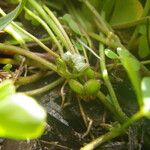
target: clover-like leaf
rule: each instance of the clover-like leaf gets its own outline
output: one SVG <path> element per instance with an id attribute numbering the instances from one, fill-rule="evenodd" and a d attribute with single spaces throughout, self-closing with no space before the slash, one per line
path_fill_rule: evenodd
<path id="1" fill-rule="evenodd" d="M 108 58 L 113 59 L 118 59 L 119 58 L 117 54 L 111 50 L 109 49 L 105 49 L 105 54 Z"/>

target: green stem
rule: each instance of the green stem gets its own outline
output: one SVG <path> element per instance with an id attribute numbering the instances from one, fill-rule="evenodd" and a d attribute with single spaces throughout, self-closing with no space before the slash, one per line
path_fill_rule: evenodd
<path id="1" fill-rule="evenodd" d="M 67 34 L 58 20 L 49 8 L 44 5 L 43 7 L 47 13 L 54 22 L 64 37 L 66 41 L 67 42 L 69 47 L 70 47 L 70 51 L 75 52 L 75 50 Z"/>
<path id="2" fill-rule="evenodd" d="M 88 34 L 90 35 L 90 36 L 100 42 L 106 45 L 115 49 L 119 47 L 125 48 L 121 43 L 121 45 L 117 42 L 111 42 L 108 40 L 107 40 L 99 35 L 92 32 Z M 147 76 L 149 76 L 150 75 L 150 71 L 141 63 L 141 68 L 140 68 L 143 74 Z M 138 60 L 129 52 L 131 56 L 132 56 L 138 61 L 140 60 Z"/>
<path id="3" fill-rule="evenodd" d="M 12 22 L 13 25 L 19 30 L 23 33 L 28 36 L 32 39 L 40 46 L 46 51 L 50 54 L 55 57 L 59 57 L 59 55 L 54 52 L 44 44 L 38 39 L 34 36 L 22 28 L 16 24 Z"/>
<path id="4" fill-rule="evenodd" d="M 97 93 L 97 97 L 101 102 L 102 103 L 103 103 L 106 108 L 112 113 L 114 114 L 114 115 L 117 119 L 118 120 L 120 121 L 118 122 L 123 122 L 124 120 L 123 121 L 122 117 L 119 112 L 115 110 L 113 105 L 109 102 L 105 95 L 100 91 Z"/>
<path id="5" fill-rule="evenodd" d="M 11 22 L 10 24 L 6 26 L 3 30 L 13 36 L 17 42 L 22 46 L 20 47 L 27 48 L 26 45 L 25 41 L 20 34 L 16 31 L 14 26 L 13 26 Z M 4 11 L 0 8 L 0 13 L 3 17 L 4 16 L 6 15 Z"/>
<path id="6" fill-rule="evenodd" d="M 19 77 L 15 82 L 15 84 L 20 85 L 18 86 L 28 84 L 36 81 L 41 78 L 44 74 L 43 72 L 38 72 L 34 74 L 29 76 L 23 77 Z"/>
<path id="7" fill-rule="evenodd" d="M 95 39 L 96 40 L 104 44 L 104 45 L 108 45 L 107 46 L 115 49 L 119 46 L 115 44 L 117 43 L 111 42 L 105 38 L 97 34 L 92 32 L 88 32 L 88 35 Z"/>
<path id="8" fill-rule="evenodd" d="M 131 49 L 131 46 L 132 48 L 133 43 L 137 37 L 138 33 L 139 26 L 137 26 L 132 35 L 127 47 L 129 48 L 127 49 Z M 142 18 L 146 16 L 148 13 L 150 9 L 150 0 L 147 0 L 144 8 L 142 16 L 141 15 Z"/>
<path id="9" fill-rule="evenodd" d="M 125 23 L 121 24 L 113 25 L 112 28 L 115 29 L 125 29 L 133 27 L 140 24 L 147 23 L 145 22 L 150 21 L 150 17 L 148 16 L 146 17 L 144 17 L 137 20 Z"/>
<path id="10" fill-rule="evenodd" d="M 36 20 L 43 26 L 50 36 L 51 38 L 54 42 L 60 51 L 60 54 L 63 54 L 63 49 L 61 45 L 53 33 L 49 27 L 40 17 L 36 15 L 31 11 L 25 7 L 26 8 L 24 8 L 27 14 L 28 14 Z"/>
<path id="11" fill-rule="evenodd" d="M 8 58 L 0 58 L 0 64 L 13 64 L 11 65 L 19 64 L 17 62 L 12 59 Z"/>
<path id="12" fill-rule="evenodd" d="M 114 64 L 109 64 L 106 66 L 112 68 L 113 67 L 122 66 L 122 64 L 120 63 L 114 63 L 116 64 L 112 63 Z M 146 60 L 144 61 L 139 62 L 144 65 L 150 64 L 150 60 Z M 150 75 L 150 74 L 149 73 L 149 75 Z"/>
<path id="13" fill-rule="evenodd" d="M 80 30 L 82 31 L 84 36 L 87 40 L 89 47 L 92 47 L 92 42 L 87 32 L 87 26 L 84 20 L 81 16 L 80 14 L 74 7 L 70 0 L 66 0 L 68 1 L 64 1 L 64 3 L 69 11 L 70 15 L 71 13 L 74 18 L 75 16 L 75 18 L 79 23 Z"/>
<path id="14" fill-rule="evenodd" d="M 109 78 L 106 66 L 105 59 L 104 46 L 101 44 L 100 43 L 99 52 L 101 60 L 100 63 L 102 75 L 105 83 L 110 94 L 113 107 L 114 107 L 113 109 L 117 110 L 120 115 L 120 120 L 119 118 L 120 123 L 121 123 L 125 122 L 128 118 L 124 112 L 122 110 L 119 104 L 116 96 L 111 83 Z"/>
<path id="15" fill-rule="evenodd" d="M 18 47 L 4 44 L 2 43 L 0 43 L 0 52 L 3 53 L 7 54 L 12 53 L 16 54 L 16 53 L 27 57 L 37 62 L 38 63 L 42 64 L 43 65 L 48 69 L 52 70 L 58 73 L 59 75 L 59 73 L 56 66 L 53 64 L 38 56 L 32 52 L 28 51 Z"/>
<path id="16" fill-rule="evenodd" d="M 30 0 L 29 2 L 34 8 L 42 17 L 53 30 L 57 35 L 59 38 L 63 43 L 68 51 L 71 51 L 71 49 L 68 43 L 68 41 L 66 41 L 66 40 L 56 25 L 46 12 L 44 10 L 41 6 L 42 5 L 38 4 L 35 0 Z"/>
<path id="17" fill-rule="evenodd" d="M 55 57 L 59 57 L 59 55 L 58 55 L 51 50 L 38 39 L 31 34 L 29 33 L 25 30 L 19 26 L 14 22 L 13 21 L 10 25 L 6 26 L 4 30 L 12 35 L 19 43 L 22 47 L 26 48 L 25 42 L 20 35 L 21 34 L 18 34 L 15 30 L 15 28 L 22 32 L 22 33 L 26 35 L 30 38 L 32 39 L 40 46 L 48 52 Z M 0 12 L 3 16 L 6 15 L 2 9 L 0 9 Z"/>
<path id="18" fill-rule="evenodd" d="M 135 122 L 142 118 L 143 117 L 143 113 L 144 112 L 140 111 L 135 114 L 122 125 L 123 126 L 118 127 L 118 126 L 113 128 L 112 130 L 111 128 L 111 131 L 99 137 L 88 144 L 82 148 L 80 149 L 83 150 L 92 150 L 106 142 L 109 141 L 114 138 L 117 137 L 125 132 L 126 129 Z"/>
<path id="19" fill-rule="evenodd" d="M 24 93 L 31 96 L 36 95 L 49 91 L 57 86 L 62 83 L 64 83 L 62 82 L 66 79 L 62 78 L 60 78 L 55 81 L 51 83 L 50 84 L 45 86 L 41 88 L 38 88 L 38 89 L 25 92 Z"/>
<path id="20" fill-rule="evenodd" d="M 107 26 L 104 20 L 96 10 L 90 3 L 88 0 L 81 0 L 89 9 L 94 15 L 98 21 L 101 26 L 100 27 L 101 31 L 106 35 L 108 36 L 110 32 L 110 31 Z"/>

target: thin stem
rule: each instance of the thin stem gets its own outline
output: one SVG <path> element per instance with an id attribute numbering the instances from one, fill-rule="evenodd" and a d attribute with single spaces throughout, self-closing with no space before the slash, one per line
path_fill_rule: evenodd
<path id="1" fill-rule="evenodd" d="M 110 100 L 109 102 L 108 100 L 104 94 L 100 91 L 97 93 L 97 98 L 101 101 L 108 110 L 113 113 L 115 117 L 119 120 L 121 121 L 119 122 L 123 122 L 122 117 L 119 116 L 121 115 L 117 112 L 116 111 L 114 108 L 115 107 L 111 104 Z"/>
<path id="2" fill-rule="evenodd" d="M 104 34 L 108 36 L 110 31 L 107 26 L 103 19 L 93 6 L 92 6 L 88 0 L 81 0 L 84 4 L 85 2 L 85 4 L 94 15 L 99 22 L 101 26 L 101 30 Z"/>
<path id="3" fill-rule="evenodd" d="M 88 34 L 87 33 L 87 28 L 86 24 L 84 20 L 84 18 L 82 18 L 79 12 L 79 11 L 76 10 L 72 4 L 70 0 L 68 1 L 64 1 L 64 3 L 69 11 L 70 15 L 71 13 L 79 23 L 80 30 L 84 33 L 83 34 L 87 40 L 89 47 L 92 47 L 92 42 Z"/>
<path id="4" fill-rule="evenodd" d="M 65 79 L 64 78 L 60 78 L 51 83 L 43 87 L 33 90 L 28 91 L 26 92 L 22 92 L 24 93 L 31 96 L 36 95 L 49 91 L 54 88 L 60 84 L 64 82 Z"/>
<path id="5" fill-rule="evenodd" d="M 114 66 L 114 67 L 121 66 L 122 66 L 122 64 L 118 62 L 118 63 L 113 64 L 115 63 L 111 64 L 107 64 L 107 67 L 111 67 L 110 68 Z M 150 60 L 146 60 L 144 61 L 139 62 L 144 65 L 150 64 Z"/>
<path id="6" fill-rule="evenodd" d="M 88 50 L 97 58 L 100 60 L 102 59 L 93 51 L 95 50 L 93 50 L 89 47 L 83 42 L 79 39 L 76 40 L 78 40 L 81 45 L 82 43 L 82 47 L 83 46 Z"/>
<path id="7" fill-rule="evenodd" d="M 31 34 L 29 33 L 25 30 L 19 26 L 14 22 L 11 22 L 11 24 L 7 26 L 6 26 L 4 30 L 5 30 L 13 36 L 20 44 L 22 46 L 25 48 L 26 48 L 25 42 L 20 35 L 21 34 L 19 34 L 15 31 L 15 27 L 17 29 L 26 35 L 30 37 L 29 38 L 33 39 L 36 43 L 52 55 L 56 57 L 59 57 L 59 55 L 58 55 L 51 50 L 38 39 Z M 3 16 L 6 15 L 2 9 L 0 7 L 0 12 Z"/>
<path id="8" fill-rule="evenodd" d="M 12 59 L 8 58 L 0 58 L 0 64 L 13 64 L 14 65 L 19 64 L 17 62 Z"/>
<path id="9" fill-rule="evenodd" d="M 43 26 L 50 36 L 51 38 L 57 46 L 60 51 L 60 54 L 63 54 L 63 49 L 61 45 L 53 33 L 49 27 L 40 17 L 36 15 L 31 11 L 25 7 L 26 8 L 24 8 L 27 14 L 28 14 L 36 20 Z"/>
<path id="10" fill-rule="evenodd" d="M 100 43 L 99 52 L 101 59 L 100 63 L 102 75 L 108 90 L 110 94 L 112 103 L 114 107 L 113 109 L 117 110 L 120 115 L 121 118 L 119 119 L 121 123 L 125 122 L 128 118 L 124 112 L 122 110 L 119 104 L 115 93 L 109 78 L 106 66 L 105 59 L 104 46 L 101 44 Z"/>
<path id="11" fill-rule="evenodd" d="M 63 43 L 68 51 L 71 51 L 71 49 L 69 45 L 68 44 L 68 43 L 58 28 L 51 18 L 49 16 L 41 6 L 39 3 L 34 0 L 30 0 L 29 2 L 34 8 L 42 17 L 46 22 L 52 29 L 59 38 Z"/>
<path id="12" fill-rule="evenodd" d="M 145 22 L 150 21 L 150 17 L 148 16 L 141 18 L 137 20 L 125 23 L 121 24 L 113 25 L 112 28 L 115 29 L 125 29 L 133 27 L 140 24 L 147 23 Z"/>
<path id="13" fill-rule="evenodd" d="M 70 51 L 74 52 L 75 50 L 67 34 L 58 20 L 49 8 L 44 5 L 43 7 L 50 17 L 54 22 L 64 37 L 70 48 Z"/>
<path id="14" fill-rule="evenodd" d="M 97 34 L 92 32 L 87 32 L 89 33 L 87 34 L 96 40 L 104 44 L 105 45 L 107 45 L 109 47 L 114 48 L 114 49 L 118 47 L 116 44 L 117 43 L 111 42 L 105 38 Z"/>
<path id="15" fill-rule="evenodd" d="M 17 84 L 17 86 L 20 85 L 18 86 L 28 84 L 36 81 L 41 78 L 44 74 L 43 72 L 38 72 L 34 74 L 29 76 L 23 77 L 16 78 L 18 79 L 15 81 L 15 84 Z"/>
<path id="16" fill-rule="evenodd" d="M 3 30 L 13 36 L 15 39 L 23 48 L 27 48 L 26 45 L 25 41 L 20 34 L 16 31 L 14 26 L 13 26 L 11 22 L 10 24 L 6 26 Z M 4 16 L 6 15 L 4 11 L 0 8 L 0 13 L 3 17 Z"/>
<path id="17" fill-rule="evenodd" d="M 12 22 L 13 25 L 19 30 L 23 33 L 28 36 L 32 39 L 40 46 L 46 51 L 50 54 L 55 57 L 59 57 L 59 55 L 58 54 L 54 52 L 44 44 L 38 39 L 34 36 L 22 28 L 16 24 Z"/>
<path id="18" fill-rule="evenodd" d="M 123 126 L 118 127 L 118 126 L 113 128 L 112 130 L 111 128 L 111 131 L 107 133 L 106 134 L 99 137 L 88 144 L 82 148 L 80 149 L 83 150 L 92 150 L 106 142 L 109 141 L 114 138 L 117 137 L 125 132 L 126 129 L 135 122 L 142 118 L 143 116 L 143 112 L 140 111 L 135 114 L 122 125 Z"/>
<path id="19" fill-rule="evenodd" d="M 4 53 L 7 54 L 12 53 L 16 54 L 16 53 L 27 57 L 37 62 L 38 63 L 42 64 L 43 65 L 48 69 L 52 70 L 58 73 L 59 75 L 59 73 L 56 66 L 53 64 L 38 56 L 32 52 L 28 51 L 18 47 L 4 44 L 2 43 L 0 43 L 0 53 Z"/>

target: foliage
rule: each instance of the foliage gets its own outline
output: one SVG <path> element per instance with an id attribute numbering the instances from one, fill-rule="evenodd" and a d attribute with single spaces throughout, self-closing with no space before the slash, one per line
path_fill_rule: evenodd
<path id="1" fill-rule="evenodd" d="M 17 86 L 17 81 L 21 81 L 22 85 L 30 83 L 43 77 L 45 72 L 48 73 L 51 71 L 61 77 L 47 86 L 28 92 L 32 95 L 42 93 L 54 88 L 65 80 L 65 82 L 61 89 L 62 97 L 63 101 L 65 97 L 62 91 L 67 83 L 70 91 L 74 92 L 77 99 L 87 99 L 91 100 L 98 99 L 111 113 L 113 118 L 118 122 L 119 126 L 113 126 L 111 130 L 107 133 L 94 140 L 81 149 L 85 150 L 88 149 L 90 150 L 110 140 L 123 134 L 128 127 L 141 118 L 150 116 L 149 110 L 150 106 L 149 100 L 150 100 L 149 90 L 150 82 L 149 59 L 150 55 L 150 23 L 149 13 L 150 11 L 150 1 L 141 2 L 140 0 L 128 0 L 124 1 L 120 0 L 81 0 L 75 1 L 71 0 L 57 1 L 49 1 L 33 0 L 27 1 L 25 8 L 24 6 L 26 1 L 22 0 L 14 11 L 0 18 L 0 28 L 14 38 L 16 42 L 12 42 L 10 46 L 0 42 L 0 52 L 4 55 L 4 59 L 0 59 L 0 62 L 3 66 L 3 72 L 10 75 Z M 10 82 L 6 81 L 0 86 L 2 101 L 0 101 L 0 114 L 6 120 L 1 123 L 0 129 L 7 130 L 2 136 L 14 138 L 34 138 L 41 134 L 44 128 L 45 114 L 36 116 L 30 110 L 30 105 L 27 110 L 23 107 L 18 107 L 19 99 L 23 97 L 23 104 L 27 101 L 32 101 L 34 106 L 41 112 L 43 111 L 40 106 L 33 102 L 32 98 L 27 97 L 21 94 L 15 93 L 14 88 Z M 119 93 L 114 88 L 114 83 L 120 84 L 114 74 L 121 68 L 123 69 L 118 74 L 120 80 L 127 80 L 131 83 L 131 87 L 134 91 L 130 92 L 136 95 L 135 99 L 139 105 L 138 110 L 129 116 L 123 111 L 118 98 Z M 6 106 L 11 104 L 13 105 L 12 110 L 14 113 L 14 121 L 8 116 L 9 112 Z M 21 26 L 12 21 L 18 16 L 22 9 L 22 17 L 25 13 L 23 20 L 20 18 Z M 17 113 L 24 115 L 26 121 L 23 125 L 26 130 L 21 130 L 22 121 Z M 22 55 L 20 62 L 18 62 L 12 57 L 16 54 Z M 86 124 L 89 120 L 89 117 L 82 116 Z M 35 44 L 42 48 L 39 50 L 31 44 Z M 7 34 L 3 41 L 10 41 Z M 35 28 L 40 29 L 38 34 L 34 33 Z M 26 24 L 30 24 L 29 30 L 26 29 Z M 19 72 L 16 76 L 15 69 L 18 68 Z M 16 133 L 17 126 L 21 134 Z M 31 130 L 36 131 L 32 134 L 28 134 Z M 121 73 L 127 74 L 128 79 L 125 74 L 122 78 Z M 19 39 L 15 33 L 19 33 Z M 10 127 L 9 123 L 14 125 Z M 30 29 L 33 34 L 29 33 Z M 0 12 L 3 16 L 3 11 Z M 41 30 L 42 35 L 39 34 Z"/>
<path id="2" fill-rule="evenodd" d="M 46 116 L 46 114 L 43 108 L 32 98 L 25 95 L 21 93 L 15 93 L 15 88 L 12 81 L 8 80 L 4 81 L 0 84 L 0 119 L 1 117 L 0 125 L 0 136 L 3 137 L 18 139 L 31 139 L 36 138 L 42 134 L 45 126 Z"/>
<path id="3" fill-rule="evenodd" d="M 6 26 L 19 15 L 23 8 L 27 0 L 22 0 L 19 5 L 14 9 L 16 10 L 14 10 L 5 16 L 0 18 L 0 30 L 1 30 Z"/>

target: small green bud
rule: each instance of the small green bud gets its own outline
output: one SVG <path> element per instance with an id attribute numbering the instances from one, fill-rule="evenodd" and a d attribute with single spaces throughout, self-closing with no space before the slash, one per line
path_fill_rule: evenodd
<path id="1" fill-rule="evenodd" d="M 72 80 L 68 80 L 70 81 L 68 82 L 70 87 L 75 93 L 79 94 L 83 94 L 84 93 L 84 89 L 82 84 L 77 81 L 73 79 L 70 79 Z"/>
<path id="2" fill-rule="evenodd" d="M 100 86 L 100 82 L 99 81 L 94 79 L 91 79 L 87 81 L 84 85 L 84 91 L 86 95 L 93 95 L 97 94 L 98 90 L 99 92 Z"/>
<path id="3" fill-rule="evenodd" d="M 87 68 L 85 71 L 85 75 L 86 75 L 88 79 L 92 79 L 95 78 L 95 74 L 93 70 L 91 68 Z"/>

